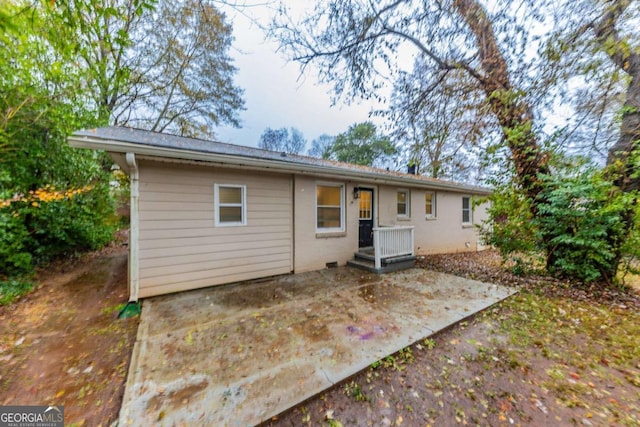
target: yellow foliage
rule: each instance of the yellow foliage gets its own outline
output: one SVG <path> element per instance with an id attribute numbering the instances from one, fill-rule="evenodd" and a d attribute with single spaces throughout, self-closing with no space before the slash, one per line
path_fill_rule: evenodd
<path id="1" fill-rule="evenodd" d="M 33 190 L 26 194 L 15 194 L 11 199 L 0 200 L 0 208 L 3 208 L 17 202 L 29 203 L 34 207 L 39 207 L 41 203 L 46 203 L 68 199 L 71 199 L 80 194 L 86 193 L 92 190 L 93 186 L 89 185 L 79 188 L 63 190 L 57 190 L 53 185 L 47 185 L 34 191 Z"/>

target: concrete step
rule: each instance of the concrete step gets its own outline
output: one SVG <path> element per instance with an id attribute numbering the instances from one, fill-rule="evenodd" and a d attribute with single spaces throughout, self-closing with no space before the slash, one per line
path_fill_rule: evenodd
<path id="1" fill-rule="evenodd" d="M 375 262 L 375 256 L 372 254 L 360 252 L 356 252 L 353 257 L 357 260 L 359 260 Z"/>
<path id="2" fill-rule="evenodd" d="M 347 261 L 347 265 L 351 267 L 374 273 L 379 274 L 383 273 L 382 269 L 376 269 L 374 263 L 363 259 L 355 259 Z"/>
<path id="3" fill-rule="evenodd" d="M 402 270 L 414 267 L 416 256 L 406 256 L 394 257 L 382 260 L 382 266 L 378 269 L 375 268 L 375 259 L 372 257 L 356 253 L 353 260 L 347 261 L 347 265 L 352 267 L 357 268 L 374 273 L 379 274 Z"/>
<path id="4" fill-rule="evenodd" d="M 374 253 L 374 247 L 372 246 L 370 247 L 362 247 L 358 249 L 358 252 L 373 255 Z"/>
<path id="5" fill-rule="evenodd" d="M 397 263 L 402 263 L 410 261 L 415 261 L 416 257 L 412 255 L 403 255 L 399 256 L 384 258 L 381 260 L 382 266 Z M 360 252 L 356 252 L 354 255 L 355 260 L 368 261 L 375 263 L 375 256 L 371 254 L 367 253 Z"/>
<path id="6" fill-rule="evenodd" d="M 416 261 L 416 256 L 412 255 L 403 255 L 401 256 L 400 256 L 385 258 L 382 261 L 387 264 L 404 263 L 411 262 L 412 264 Z"/>

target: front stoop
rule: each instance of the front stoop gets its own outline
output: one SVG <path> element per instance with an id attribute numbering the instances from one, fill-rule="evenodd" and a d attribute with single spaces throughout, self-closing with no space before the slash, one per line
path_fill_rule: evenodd
<path id="1" fill-rule="evenodd" d="M 375 258 L 372 254 L 364 252 L 356 252 L 354 255 L 354 259 L 347 261 L 347 265 L 356 268 L 378 274 L 387 273 L 406 269 L 413 268 L 415 264 L 416 257 L 412 255 L 408 255 L 383 258 L 381 261 L 381 269 L 375 269 Z"/>

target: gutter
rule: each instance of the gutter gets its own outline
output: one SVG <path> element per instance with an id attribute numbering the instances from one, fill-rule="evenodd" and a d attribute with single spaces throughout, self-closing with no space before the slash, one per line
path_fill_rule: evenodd
<path id="1" fill-rule="evenodd" d="M 127 167 L 128 165 L 130 180 L 130 219 L 129 242 L 129 302 L 137 302 L 139 293 L 139 171 L 136 159 L 135 154 L 131 152 L 127 152 L 125 156 Z"/>
<path id="2" fill-rule="evenodd" d="M 131 154 L 135 153 L 142 156 L 160 157 L 174 159 L 226 164 L 266 171 L 272 171 L 303 174 L 317 174 L 371 182 L 394 185 L 407 185 L 423 187 L 435 190 L 446 190 L 461 193 L 471 192 L 475 194 L 489 195 L 493 192 L 485 188 L 457 184 L 444 181 L 435 182 L 399 177 L 366 171 L 351 170 L 323 165 L 312 165 L 269 159 L 240 156 L 152 146 L 87 136 L 72 135 L 68 139 L 69 145 L 76 148 L 84 148 Z"/>

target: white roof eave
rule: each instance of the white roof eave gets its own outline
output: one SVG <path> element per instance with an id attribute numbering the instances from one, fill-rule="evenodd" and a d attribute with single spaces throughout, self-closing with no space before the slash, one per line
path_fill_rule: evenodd
<path id="1" fill-rule="evenodd" d="M 292 162 L 215 153 L 211 153 L 182 149 L 151 146 L 110 139 L 106 140 L 102 138 L 83 135 L 73 135 L 68 138 L 69 145 L 73 147 L 100 150 L 118 153 L 134 153 L 138 155 L 175 159 L 227 164 L 253 168 L 268 171 L 329 175 L 339 178 L 396 185 L 407 185 L 437 190 L 446 190 L 461 193 L 469 193 L 481 195 L 490 195 L 492 191 L 480 187 L 468 186 L 442 181 L 427 181 L 366 171 L 344 169 L 336 166 L 314 165 Z"/>

